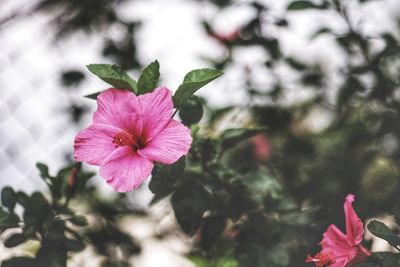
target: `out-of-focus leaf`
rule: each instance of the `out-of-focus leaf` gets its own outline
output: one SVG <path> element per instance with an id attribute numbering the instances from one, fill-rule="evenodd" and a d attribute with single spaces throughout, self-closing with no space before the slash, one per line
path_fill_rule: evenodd
<path id="1" fill-rule="evenodd" d="M 64 243 L 66 247 L 67 250 L 70 251 L 78 252 L 83 250 L 85 248 L 85 244 L 81 241 L 79 240 L 69 239 L 65 239 Z"/>
<path id="2" fill-rule="evenodd" d="M 46 179 L 50 177 L 49 172 L 48 166 L 42 163 L 37 163 L 36 166 L 40 173 L 40 176 L 44 179 Z"/>
<path id="3" fill-rule="evenodd" d="M 159 200 L 172 192 L 173 187 L 176 182 L 182 174 L 185 168 L 186 164 L 186 157 L 182 156 L 176 163 L 170 165 L 156 164 L 152 172 L 152 176 L 151 180 L 149 184 L 149 188 L 155 195 L 154 200 L 153 198 L 152 203 L 153 203 Z"/>
<path id="4" fill-rule="evenodd" d="M 99 91 L 101 92 L 98 92 L 86 95 L 84 97 L 95 100 L 97 99 L 98 95 L 102 93 L 104 91 Z"/>
<path id="5" fill-rule="evenodd" d="M 23 234 L 17 233 L 10 236 L 10 237 L 6 239 L 4 243 L 5 247 L 10 248 L 17 246 L 23 243 L 27 240 L 27 237 Z"/>
<path id="6" fill-rule="evenodd" d="M 171 199 L 172 206 L 175 213 L 176 218 L 183 231 L 187 234 L 191 236 L 196 232 L 202 221 L 203 214 L 207 210 L 209 203 L 209 197 L 207 193 L 203 187 L 195 182 L 194 184 L 187 182 L 185 186 L 180 187 L 173 195 Z"/>
<path id="7" fill-rule="evenodd" d="M 144 94 L 150 92 L 151 92 L 156 88 L 158 80 L 160 75 L 159 68 L 160 68 L 159 63 L 156 59 L 155 61 L 148 65 L 143 71 L 140 77 L 139 77 L 137 85 L 138 89 L 138 94 Z"/>
<path id="8" fill-rule="evenodd" d="M 17 200 L 17 196 L 13 189 L 10 187 L 6 187 L 2 189 L 1 194 L 1 201 L 3 206 L 7 208 L 11 211 L 14 210 Z"/>
<path id="9" fill-rule="evenodd" d="M 223 74 L 223 72 L 219 70 L 209 69 L 198 69 L 196 70 L 192 70 L 191 72 L 187 73 L 182 84 L 178 88 L 173 97 L 174 107 L 179 109 L 189 98 L 192 95 L 199 89 L 209 83 Z"/>
<path id="10" fill-rule="evenodd" d="M 125 71 L 121 69 L 121 67 L 117 65 L 103 64 L 91 64 L 86 67 L 94 74 L 107 83 L 111 85 L 116 88 L 122 89 L 126 89 L 130 90 L 135 93 L 137 93 L 137 82 L 128 75 Z"/>
<path id="11" fill-rule="evenodd" d="M 201 239 L 200 244 L 201 248 L 207 250 L 211 247 L 215 240 L 219 238 L 220 234 L 221 235 L 225 228 L 226 223 L 226 219 L 222 216 L 216 215 L 210 215 L 204 219 L 201 229 Z"/>
<path id="12" fill-rule="evenodd" d="M 1 266 L 2 267 L 41 267 L 37 265 L 34 259 L 35 258 L 27 257 L 13 257 L 13 258 L 2 261 Z"/>
<path id="13" fill-rule="evenodd" d="M 332 33 L 332 30 L 329 28 L 328 28 L 325 27 L 321 28 L 318 30 L 311 36 L 311 40 L 314 39 L 319 36 L 323 34 L 330 33 Z"/>
<path id="14" fill-rule="evenodd" d="M 293 58 L 290 57 L 285 59 L 286 63 L 287 63 L 293 68 L 296 70 L 301 71 L 305 70 L 307 67 L 307 65 Z"/>
<path id="15" fill-rule="evenodd" d="M 258 134 L 266 131 L 266 129 L 264 128 L 251 129 L 245 128 L 238 128 L 236 129 L 229 129 L 224 131 L 221 137 L 221 145 L 223 150 L 228 149 L 233 147 L 239 143 Z"/>
<path id="16" fill-rule="evenodd" d="M 263 203 L 264 198 L 268 197 L 274 199 L 281 199 L 283 191 L 282 186 L 274 176 L 264 167 L 257 168 L 258 169 L 248 173 L 245 177 L 242 178 L 242 183 L 246 186 L 248 191 L 250 192 L 250 196 L 253 201 L 260 204 Z"/>
<path id="17" fill-rule="evenodd" d="M 118 262 L 114 262 L 110 260 L 105 260 L 101 265 L 101 267 L 121 267 L 121 266 Z"/>
<path id="18" fill-rule="evenodd" d="M 288 266 L 289 262 L 289 256 L 288 252 L 285 248 L 276 246 L 271 248 L 272 247 L 267 248 L 257 244 L 250 244 L 240 252 L 238 256 L 241 267 L 255 267 L 253 266 L 262 267 L 270 267 L 272 266 L 277 267 L 281 267 Z"/>
<path id="19" fill-rule="evenodd" d="M 368 262 L 363 262 L 355 264 L 354 267 L 392 267 L 399 266 L 400 262 L 400 255 L 396 253 L 386 252 L 374 252 L 371 257 L 368 258 Z"/>
<path id="20" fill-rule="evenodd" d="M 234 110 L 235 107 L 233 106 L 229 106 L 223 108 L 210 110 L 211 115 L 210 113 L 209 124 L 210 122 L 211 126 L 215 126 L 219 121 L 222 118 L 227 114 L 233 110 Z"/>
<path id="21" fill-rule="evenodd" d="M 317 5 L 313 3 L 310 1 L 302 0 L 298 0 L 300 1 L 295 1 L 290 3 L 287 7 L 287 10 L 292 11 L 299 11 L 307 9 L 322 9 L 327 8 L 327 5 Z"/>
<path id="22" fill-rule="evenodd" d="M 399 246 L 400 244 L 400 236 L 397 235 L 389 228 L 383 223 L 381 222 L 376 220 L 372 220 L 367 226 L 368 230 L 374 235 L 387 241 L 390 245 L 395 246 Z"/>
<path id="23" fill-rule="evenodd" d="M 74 225 L 83 227 L 88 225 L 88 221 L 87 221 L 86 217 L 77 215 L 75 216 L 74 216 L 70 219 L 69 220 L 73 225 L 74 223 Z"/>
<path id="24" fill-rule="evenodd" d="M 5 213 L 0 215 L 0 231 L 10 228 L 18 227 L 19 219 L 19 217 L 14 213 Z"/>
<path id="25" fill-rule="evenodd" d="M 61 77 L 63 85 L 66 86 L 76 86 L 83 81 L 85 77 L 83 73 L 80 71 L 74 70 L 71 70 L 63 72 Z"/>
<path id="26" fill-rule="evenodd" d="M 27 207 L 29 204 L 29 196 L 25 193 L 21 191 L 18 191 L 17 194 L 17 202 L 24 207 Z"/>
<path id="27" fill-rule="evenodd" d="M 179 115 L 185 125 L 189 126 L 192 124 L 198 123 L 201 119 L 203 115 L 203 106 L 201 101 L 197 96 L 193 95 L 181 106 L 179 113 Z"/>

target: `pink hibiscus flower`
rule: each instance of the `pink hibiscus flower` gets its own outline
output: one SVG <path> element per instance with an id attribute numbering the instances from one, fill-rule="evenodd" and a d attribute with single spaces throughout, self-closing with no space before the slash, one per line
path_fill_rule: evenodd
<path id="1" fill-rule="evenodd" d="M 361 244 L 363 237 L 364 231 L 362 222 L 357 215 L 352 207 L 352 203 L 355 199 L 355 195 L 349 194 L 346 198 L 344 206 L 346 225 L 346 235 L 342 232 L 334 225 L 330 225 L 324 234 L 321 242 L 322 250 L 313 257 L 308 254 L 306 261 L 308 263 L 315 263 L 317 267 L 329 266 L 330 267 L 349 267 L 355 264 L 366 260 L 372 253 Z"/>
<path id="2" fill-rule="evenodd" d="M 85 162 L 92 165 L 100 166 L 100 174 L 116 191 L 125 192 L 135 189 L 150 175 L 154 165 L 153 161 L 169 164 L 176 162 L 180 157 L 188 153 L 192 140 L 189 129 L 179 122 L 171 118 L 173 113 L 173 105 L 171 91 L 164 87 L 158 87 L 153 92 L 138 96 L 127 90 L 109 89 L 101 93 L 97 98 L 98 107 L 93 116 L 93 124 L 76 135 L 74 146 L 74 157 L 77 162 Z"/>

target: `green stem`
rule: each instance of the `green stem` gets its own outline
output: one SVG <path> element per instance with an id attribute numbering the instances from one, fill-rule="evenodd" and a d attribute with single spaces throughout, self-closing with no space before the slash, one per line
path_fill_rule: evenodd
<path id="1" fill-rule="evenodd" d="M 172 116 L 172 118 L 175 116 L 179 109 L 177 108 L 174 112 Z"/>

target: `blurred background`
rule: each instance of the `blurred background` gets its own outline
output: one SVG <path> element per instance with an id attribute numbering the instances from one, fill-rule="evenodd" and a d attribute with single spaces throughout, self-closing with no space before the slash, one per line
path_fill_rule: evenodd
<path id="1" fill-rule="evenodd" d="M 360 196 L 360 212 L 365 218 L 393 211 L 398 200 L 399 184 L 398 164 L 400 159 L 399 135 L 400 81 L 400 6 L 398 0 L 319 0 L 312 1 L 173 0 L 0 0 L 0 175 L 0 188 L 9 186 L 27 193 L 45 189 L 35 166 L 36 162 L 45 162 L 53 172 L 72 162 L 73 139 L 76 133 L 89 124 L 96 103 L 82 96 L 108 87 L 84 67 L 91 63 L 116 63 L 137 78 L 142 68 L 155 59 L 161 63 L 161 84 L 175 91 L 189 70 L 204 67 L 222 69 L 226 74 L 197 93 L 205 101 L 209 116 L 199 123 L 210 132 L 217 133 L 225 128 L 252 125 L 267 127 L 267 134 L 254 139 L 253 161 L 267 168 L 281 183 L 283 195 L 301 208 L 312 207 L 317 203 L 323 207 L 316 217 L 322 221 L 333 216 L 330 207 L 340 207 L 345 194 L 352 192 Z M 167 201 L 148 207 L 153 195 L 145 184 L 139 191 L 124 196 L 125 205 L 138 212 L 140 216 L 118 224 L 121 229 L 126 229 L 142 246 L 142 250 L 129 266 L 171 266 L 201 266 L 182 256 L 192 250 L 193 240 L 181 232 Z M 115 193 L 98 177 L 89 181 L 99 192 L 99 199 L 113 198 Z M 271 265 L 255 264 L 239 257 L 240 266 L 302 266 L 295 264 L 307 251 L 299 250 L 290 263 Z M 75 256 L 68 266 L 99 266 L 97 262 L 89 264 L 86 254 Z M 275 205 L 269 190 L 263 204 Z M 167 239 L 152 238 L 161 232 L 169 232 Z M 315 231 L 315 245 L 308 245 L 308 249 L 316 247 L 321 235 Z M 341 209 L 335 219 L 339 225 L 344 222 Z M 14 254 L 8 250 L 0 255 L 0 260 Z M 97 170 L 84 165 L 87 170 Z"/>

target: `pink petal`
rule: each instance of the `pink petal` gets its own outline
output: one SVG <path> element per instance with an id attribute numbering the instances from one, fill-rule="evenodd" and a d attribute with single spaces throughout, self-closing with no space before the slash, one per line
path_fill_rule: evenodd
<path id="1" fill-rule="evenodd" d="M 153 92 L 142 95 L 138 97 L 139 102 L 142 116 L 143 124 L 143 128 L 142 135 L 147 142 L 152 140 L 156 135 L 162 131 L 169 122 L 172 116 L 173 111 L 173 107 L 172 96 L 171 91 L 165 87 L 157 87 Z"/>
<path id="2" fill-rule="evenodd" d="M 372 253 L 370 251 L 360 244 L 361 245 L 356 246 L 356 250 L 357 249 L 356 255 L 350 263 L 349 266 L 351 266 L 355 264 L 360 262 L 364 262 L 368 257 L 372 255 Z"/>
<path id="3" fill-rule="evenodd" d="M 142 128 L 142 123 L 138 98 L 131 92 L 127 90 L 116 89 L 112 88 L 107 90 L 103 92 L 97 97 L 97 101 L 98 107 L 93 116 L 93 122 L 98 123 L 110 125 L 125 130 L 123 129 L 129 130 L 139 135 L 140 135 Z"/>
<path id="4" fill-rule="evenodd" d="M 153 163 L 149 160 L 140 156 L 132 149 L 128 146 L 124 146 L 118 148 L 111 154 L 105 159 L 101 165 L 100 172 L 100 176 L 106 179 L 107 183 L 113 187 L 115 191 L 122 192 L 126 192 L 131 191 L 139 187 L 146 178 L 149 177 L 153 168 Z"/>
<path id="5" fill-rule="evenodd" d="M 319 243 L 322 247 L 322 253 L 328 254 L 333 253 L 336 262 L 348 262 L 355 257 L 356 253 L 356 249 L 348 244 L 347 236 L 342 233 L 335 225 L 330 225 L 325 233 L 324 233 L 322 241 Z"/>
<path id="6" fill-rule="evenodd" d="M 74 157 L 76 161 L 81 162 L 85 162 L 94 165 L 101 165 L 102 161 L 110 154 L 115 150 L 115 146 L 112 142 L 114 137 L 121 129 L 110 126 L 102 124 L 93 124 L 87 128 L 82 130 L 76 135 L 74 143 Z"/>
<path id="7" fill-rule="evenodd" d="M 346 262 L 342 261 L 337 261 L 329 265 L 329 267 L 346 267 Z"/>
<path id="8" fill-rule="evenodd" d="M 146 144 L 145 148 L 138 150 L 139 155 L 151 160 L 157 161 L 166 164 L 171 164 L 175 162 L 182 156 L 187 154 L 189 150 L 192 140 L 189 129 L 181 123 L 174 120 L 170 120 L 168 124 L 153 140 Z"/>
<path id="9" fill-rule="evenodd" d="M 350 243 L 350 245 L 357 245 L 361 243 L 363 236 L 364 231 L 363 228 L 363 224 L 355 212 L 352 206 L 352 201 L 353 203 L 355 199 L 355 195 L 349 194 L 346 198 L 345 204 L 344 205 L 346 224 L 346 234 Z"/>

